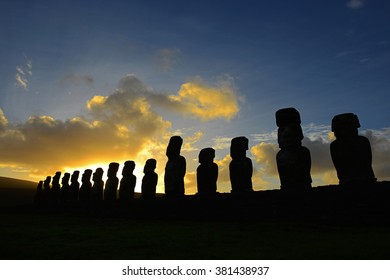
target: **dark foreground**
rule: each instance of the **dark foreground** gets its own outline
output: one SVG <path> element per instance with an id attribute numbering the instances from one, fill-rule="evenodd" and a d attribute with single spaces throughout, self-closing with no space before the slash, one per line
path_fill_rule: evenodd
<path id="1" fill-rule="evenodd" d="M 390 183 L 384 182 L 365 190 L 344 190 L 337 187 L 319 187 L 309 192 L 288 194 L 277 191 L 266 191 L 239 195 L 223 194 L 213 197 L 188 196 L 183 198 L 161 198 L 151 201 L 145 201 L 138 199 L 126 204 L 64 205 L 49 205 L 38 207 L 31 205 L 0 208 L 0 234 L 1 240 L 0 255 L 1 259 L 390 259 Z"/>

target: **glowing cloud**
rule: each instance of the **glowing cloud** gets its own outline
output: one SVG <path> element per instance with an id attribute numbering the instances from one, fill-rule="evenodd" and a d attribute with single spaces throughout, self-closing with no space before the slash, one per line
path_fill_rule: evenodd
<path id="1" fill-rule="evenodd" d="M 179 102 L 183 105 L 183 109 L 188 113 L 204 121 L 208 120 L 221 118 L 229 120 L 237 114 L 239 110 L 236 94 L 231 84 L 227 79 L 215 87 L 206 85 L 202 80 L 198 79 L 184 84 L 183 84 L 180 89 L 177 96 L 169 96 L 174 101 Z"/>
<path id="2" fill-rule="evenodd" d="M 65 167 L 74 167 L 90 165 L 97 162 L 124 161 L 135 157 L 146 147 L 160 141 L 170 126 L 170 122 L 166 121 L 159 115 L 152 111 L 147 101 L 140 93 L 141 82 L 131 75 L 122 79 L 117 89 L 108 97 L 96 96 L 87 102 L 87 114 L 83 116 L 78 116 L 64 121 L 55 119 L 50 116 L 32 116 L 25 123 L 15 126 L 11 126 L 1 110 L 0 115 L 0 145 L 7 148 L 0 151 L 1 165 L 19 166 L 39 175 L 50 174 Z"/>
<path id="3" fill-rule="evenodd" d="M 173 112 L 177 112 L 186 116 L 190 116 L 205 121 L 220 119 L 231 120 L 239 111 L 238 98 L 230 77 L 226 77 L 220 80 L 214 87 L 207 84 L 201 79 L 197 78 L 192 81 L 182 84 L 177 94 L 175 95 L 170 95 L 154 93 L 148 95 L 148 99 L 152 104 Z"/>

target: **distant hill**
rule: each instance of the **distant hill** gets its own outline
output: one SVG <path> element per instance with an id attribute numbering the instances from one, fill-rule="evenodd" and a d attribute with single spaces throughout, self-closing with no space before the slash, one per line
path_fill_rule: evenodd
<path id="1" fill-rule="evenodd" d="M 34 195 L 36 190 L 37 182 L 27 181 L 29 180 L 23 180 L 5 177 L 0 177 L 0 206 L 8 206 L 24 204 L 32 203 Z"/>
<path id="2" fill-rule="evenodd" d="M 2 187 L 8 188 L 12 187 L 13 188 L 34 188 L 34 191 L 37 185 L 37 182 L 34 182 L 26 180 L 14 179 L 16 178 L 2 177 L 0 175 L 0 188 L 4 188 Z"/>

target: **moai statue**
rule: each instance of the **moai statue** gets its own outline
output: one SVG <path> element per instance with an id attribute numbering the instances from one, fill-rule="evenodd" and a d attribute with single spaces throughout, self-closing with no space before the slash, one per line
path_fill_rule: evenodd
<path id="1" fill-rule="evenodd" d="M 165 194 L 169 196 L 174 195 L 172 196 L 177 196 L 184 195 L 185 191 L 184 182 L 184 178 L 186 171 L 186 161 L 184 157 L 180 155 L 181 145 L 182 147 L 183 139 L 179 136 L 171 136 L 166 152 L 168 159 L 165 169 L 164 183 L 165 187 Z"/>
<path id="2" fill-rule="evenodd" d="M 123 176 L 120 182 L 119 191 L 119 199 L 123 201 L 128 201 L 134 198 L 134 191 L 136 183 L 136 177 L 133 173 L 133 172 L 135 168 L 135 162 L 133 161 L 126 161 L 123 168 L 122 172 L 122 176 Z"/>
<path id="3" fill-rule="evenodd" d="M 310 151 L 306 147 L 302 146 L 303 135 L 301 125 L 300 113 L 294 108 L 285 108 L 277 111 L 276 114 L 276 123 L 278 127 L 278 143 L 281 150 L 277 154 L 276 159 L 282 190 L 299 190 L 310 189 L 312 180 L 310 175 L 311 161 Z"/>
<path id="4" fill-rule="evenodd" d="M 42 202 L 43 183 L 43 181 L 39 181 L 38 186 L 37 184 L 37 188 L 34 198 L 34 204 L 40 205 Z"/>
<path id="5" fill-rule="evenodd" d="M 340 185 L 347 186 L 359 186 L 363 187 L 368 184 L 376 182 L 376 179 L 372 167 L 372 154 L 370 142 L 366 137 L 358 135 L 358 129 L 360 125 L 357 115 L 350 113 L 343 114 L 337 115 L 332 119 L 332 130 L 336 138 L 330 145 L 331 157 L 336 170 Z"/>
<path id="6" fill-rule="evenodd" d="M 142 194 L 142 198 L 148 199 L 149 198 L 155 198 L 156 192 L 156 188 L 158 180 L 158 176 L 155 172 L 156 164 L 156 160 L 154 159 L 148 159 L 145 164 L 143 172 L 144 172 L 144 176 L 142 180 L 141 190 Z"/>
<path id="7" fill-rule="evenodd" d="M 51 180 L 51 176 L 47 176 L 43 183 L 42 200 L 44 203 L 48 203 L 50 200 L 51 193 L 50 184 Z"/>
<path id="8" fill-rule="evenodd" d="M 51 197 L 51 201 L 54 203 L 56 203 L 59 201 L 60 193 L 61 186 L 60 185 L 61 172 L 56 172 L 52 179 Z"/>
<path id="9" fill-rule="evenodd" d="M 74 171 L 71 177 L 71 182 L 69 190 L 70 190 L 69 195 L 70 202 L 71 201 L 76 201 L 78 200 L 79 190 L 80 184 L 78 180 L 80 172 L 76 170 L 77 171 Z"/>
<path id="10" fill-rule="evenodd" d="M 70 173 L 65 173 L 62 178 L 61 185 L 62 185 L 61 190 L 60 197 L 61 195 L 61 200 L 62 202 L 66 202 L 69 200 L 70 194 L 70 184 L 69 186 Z"/>
<path id="11" fill-rule="evenodd" d="M 91 192 L 91 199 L 94 201 L 102 201 L 103 199 L 103 195 L 104 181 L 102 180 L 103 174 L 104 172 L 102 168 L 97 168 L 93 174 L 92 178 L 93 184 Z"/>
<path id="12" fill-rule="evenodd" d="M 248 192 L 253 191 L 252 181 L 253 167 L 252 162 L 250 158 L 246 157 L 246 152 L 248 149 L 248 139 L 243 136 L 239 137 L 233 138 L 231 142 L 230 153 L 232 160 L 229 165 L 229 171 L 232 190 L 231 193 L 244 192 Z"/>
<path id="13" fill-rule="evenodd" d="M 197 182 L 198 194 L 201 195 L 215 194 L 217 190 L 218 169 L 218 165 L 212 161 L 215 159 L 215 150 L 212 148 L 205 148 L 200 151 L 199 156 L 199 162 L 200 164 L 197 169 Z"/>
<path id="14" fill-rule="evenodd" d="M 119 180 L 117 177 L 117 173 L 119 168 L 119 163 L 113 162 L 109 164 L 109 167 L 107 176 L 108 178 L 106 182 L 104 193 L 104 200 L 109 201 L 115 201 L 117 196 L 117 192 Z"/>
<path id="15" fill-rule="evenodd" d="M 87 202 L 91 199 L 90 198 L 92 187 L 91 179 L 92 171 L 91 169 L 86 169 L 83 174 L 81 179 L 82 183 L 80 188 L 79 191 L 79 200 L 82 202 Z"/>

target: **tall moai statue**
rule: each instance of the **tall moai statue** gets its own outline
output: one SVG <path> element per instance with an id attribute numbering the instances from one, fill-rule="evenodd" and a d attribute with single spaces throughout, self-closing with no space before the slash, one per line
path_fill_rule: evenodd
<path id="1" fill-rule="evenodd" d="M 309 149 L 303 146 L 302 147 L 303 134 L 301 126 L 301 120 L 299 112 L 294 108 L 285 108 L 277 111 L 276 114 L 276 123 L 278 127 L 278 143 L 281 150 L 277 154 L 276 159 L 282 190 L 299 190 L 310 189 L 312 181 L 310 173 L 311 167 L 311 158 Z"/>
<path id="2" fill-rule="evenodd" d="M 184 177 L 186 173 L 186 161 L 184 157 L 180 155 L 181 145 L 182 147 L 183 139 L 179 136 L 172 136 L 167 147 L 166 154 L 168 158 L 165 169 L 164 183 L 165 187 L 165 194 L 169 196 L 171 195 L 175 196 L 179 196 L 184 195 L 185 191 L 184 181 Z"/>
<path id="3" fill-rule="evenodd" d="M 91 200 L 96 201 L 101 201 L 103 200 L 103 196 L 104 182 L 102 179 L 103 175 L 104 172 L 102 168 L 97 168 L 93 174 L 92 178 L 93 184 L 91 194 Z"/>
<path id="4" fill-rule="evenodd" d="M 200 151 L 199 156 L 199 162 L 200 164 L 197 169 L 197 186 L 199 195 L 204 195 L 215 194 L 217 191 L 218 168 L 217 164 L 213 162 L 215 157 L 215 150 L 212 148 L 205 148 Z"/>
<path id="5" fill-rule="evenodd" d="M 147 199 L 151 198 L 155 198 L 156 192 L 156 188 L 158 181 L 158 176 L 156 172 L 155 174 L 156 163 L 157 163 L 155 159 L 148 159 L 145 164 L 143 172 L 144 172 L 144 176 L 142 180 L 141 190 L 142 194 L 142 198 Z"/>
<path id="6" fill-rule="evenodd" d="M 80 188 L 79 191 L 79 200 L 82 202 L 86 202 L 90 201 L 90 197 L 92 188 L 91 178 L 92 174 L 92 170 L 90 169 L 86 169 L 83 174 L 81 179 L 82 183 Z"/>
<path id="7" fill-rule="evenodd" d="M 60 181 L 59 183 L 61 176 L 61 172 L 57 171 L 59 172 L 56 172 L 52 179 L 51 197 L 51 201 L 55 203 L 56 203 L 59 201 L 60 195 L 60 188 L 61 190 Z"/>
<path id="8" fill-rule="evenodd" d="M 51 176 L 47 176 L 43 183 L 42 200 L 43 203 L 49 203 L 51 194 L 51 190 L 50 186 L 51 180 Z"/>
<path id="9" fill-rule="evenodd" d="M 343 114 L 337 115 L 332 119 L 332 130 L 336 138 L 330 145 L 331 157 L 336 170 L 340 185 L 347 186 L 363 186 L 376 182 L 376 179 L 372 167 L 372 154 L 370 142 L 367 138 L 358 134 L 358 129 L 360 125 L 357 115 L 350 113 Z"/>
<path id="10" fill-rule="evenodd" d="M 231 139 L 230 155 L 232 159 L 229 165 L 229 171 L 232 190 L 230 191 L 233 193 L 245 192 L 249 192 L 253 191 L 252 180 L 253 171 L 253 167 L 252 162 L 250 158 L 246 157 L 246 151 L 248 150 L 248 146 L 249 142 L 247 138 L 242 136 Z"/>
<path id="11" fill-rule="evenodd" d="M 310 189 L 312 180 L 310 175 L 311 163 L 311 158 L 309 149 L 303 146 L 302 145 L 303 135 L 301 125 L 301 117 L 298 111 L 294 108 L 285 108 L 277 111 L 275 115 L 276 117 L 276 124 L 278 127 L 278 140 L 280 151 L 277 153 L 276 158 L 281 186 L 279 187 L 283 190 L 301 190 Z"/>
<path id="12" fill-rule="evenodd" d="M 80 172 L 76 170 L 72 173 L 71 180 L 70 189 L 69 187 L 70 192 L 69 197 L 70 201 L 76 201 L 78 200 L 79 190 L 80 184 L 78 180 Z"/>
<path id="13" fill-rule="evenodd" d="M 69 186 L 70 173 L 64 173 L 63 177 L 62 178 L 61 182 L 62 188 L 61 186 L 60 198 L 62 202 L 66 202 L 69 200 L 70 196 L 70 184 Z"/>
<path id="14" fill-rule="evenodd" d="M 122 201 L 129 201 L 134 198 L 134 191 L 136 184 L 136 177 L 133 173 L 133 172 L 135 168 L 135 162 L 133 161 L 126 161 L 123 168 L 122 173 L 122 178 L 120 182 L 119 189 L 119 199 Z"/>
<path id="15" fill-rule="evenodd" d="M 109 167 L 107 176 L 108 178 L 106 182 L 104 193 L 104 200 L 107 201 L 115 201 L 117 197 L 117 192 L 119 181 L 117 177 L 117 173 L 119 168 L 119 163 L 113 162 L 109 164 Z"/>

